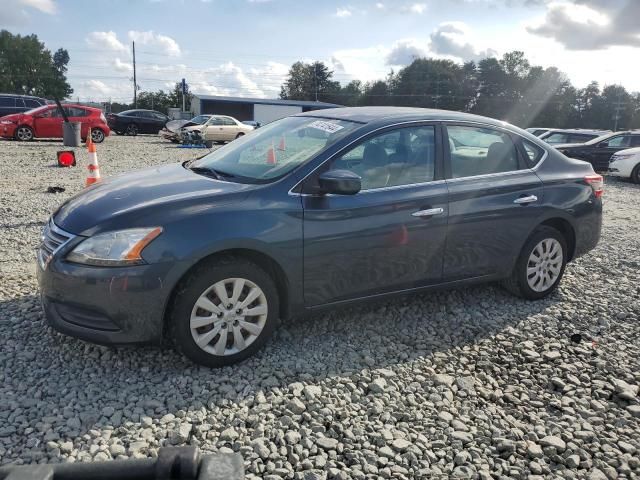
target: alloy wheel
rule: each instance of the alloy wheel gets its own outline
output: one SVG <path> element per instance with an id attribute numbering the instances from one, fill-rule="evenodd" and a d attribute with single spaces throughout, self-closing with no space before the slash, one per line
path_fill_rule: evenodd
<path id="1" fill-rule="evenodd" d="M 101 143 L 104 139 L 104 133 L 99 129 L 92 129 L 91 132 L 92 141 L 95 143 Z"/>
<path id="2" fill-rule="evenodd" d="M 192 337 L 197 346 L 208 353 L 217 356 L 225 356 L 237 354 L 245 349 L 259 337 L 266 323 L 268 312 L 268 306 L 265 294 L 259 286 L 249 280 L 242 278 L 229 278 L 217 282 L 202 293 L 195 303 L 191 313 L 190 322 L 190 328 Z"/>
<path id="3" fill-rule="evenodd" d="M 537 292 L 544 292 L 553 286 L 561 274 L 563 262 L 563 252 L 561 244 L 555 238 L 548 238 L 539 242 L 532 251 L 529 257 L 527 265 L 527 281 L 530 288 Z"/>
<path id="4" fill-rule="evenodd" d="M 136 125 L 134 124 L 129 124 L 126 129 L 127 136 L 128 135 L 134 136 L 138 134 L 138 129 Z"/>
<path id="5" fill-rule="evenodd" d="M 32 140 L 33 136 L 33 133 L 31 129 L 27 127 L 19 127 L 16 133 L 16 137 L 21 141 L 27 141 Z"/>

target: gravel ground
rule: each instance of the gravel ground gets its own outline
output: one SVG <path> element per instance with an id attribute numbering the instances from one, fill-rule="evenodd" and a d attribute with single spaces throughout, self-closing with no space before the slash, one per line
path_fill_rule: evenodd
<path id="1" fill-rule="evenodd" d="M 159 446 L 191 444 L 206 452 L 234 450 L 244 456 L 248 477 L 312 479 L 335 478 L 574 478 L 607 479 L 640 477 L 640 301 L 640 187 L 611 179 L 607 184 L 603 236 L 599 248 L 568 267 L 562 287 L 550 299 L 534 303 L 517 299 L 492 285 L 415 296 L 301 319 L 284 324 L 262 353 L 240 365 L 213 371 L 192 365 L 169 349 L 145 348 L 108 349 L 65 337 L 46 328 L 37 297 L 34 256 L 41 226 L 58 204 L 81 189 L 86 170 L 54 168 L 57 142 L 34 142 L 27 144 L 4 141 L 0 143 L 0 453 L 1 463 L 91 461 L 155 455 Z M 195 157 L 201 150 L 180 150 L 154 137 L 112 137 L 97 148 L 103 176 L 144 166 Z M 64 194 L 44 193 L 48 186 L 65 186 Z M 79 148 L 79 158 L 84 165 L 87 153 Z"/>

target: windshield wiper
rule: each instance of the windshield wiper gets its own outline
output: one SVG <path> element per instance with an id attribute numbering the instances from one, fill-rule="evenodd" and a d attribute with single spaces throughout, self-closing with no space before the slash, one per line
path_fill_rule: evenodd
<path id="1" fill-rule="evenodd" d="M 186 167 L 188 168 L 195 173 L 203 175 L 214 178 L 215 179 L 221 179 L 220 175 L 213 169 L 205 167 L 199 167 L 195 166 L 197 167 Z"/>

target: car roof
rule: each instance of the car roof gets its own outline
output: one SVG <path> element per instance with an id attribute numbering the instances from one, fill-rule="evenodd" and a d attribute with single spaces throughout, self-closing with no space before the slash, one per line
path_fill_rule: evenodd
<path id="1" fill-rule="evenodd" d="M 41 100 L 45 100 L 46 101 L 47 100 L 41 97 L 29 95 L 16 94 L 4 93 L 0 93 L 1 98 L 2 97 L 17 97 L 24 98 Z"/>
<path id="2" fill-rule="evenodd" d="M 477 115 L 446 110 L 408 107 L 342 107 L 344 108 L 326 109 L 305 112 L 296 115 L 352 121 L 362 123 L 369 123 L 381 121 L 409 121 L 414 120 L 437 121 L 441 120 L 456 121 L 478 122 L 498 126 L 508 126 L 506 122 Z"/>

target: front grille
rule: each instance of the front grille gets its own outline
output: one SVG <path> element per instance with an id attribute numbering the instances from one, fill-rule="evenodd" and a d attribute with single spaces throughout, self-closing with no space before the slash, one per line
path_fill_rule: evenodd
<path id="1" fill-rule="evenodd" d="M 41 237 L 41 244 L 38 250 L 38 260 L 42 268 L 45 269 L 55 253 L 75 236 L 61 229 L 55 225 L 52 219 L 50 219 L 43 229 Z"/>

